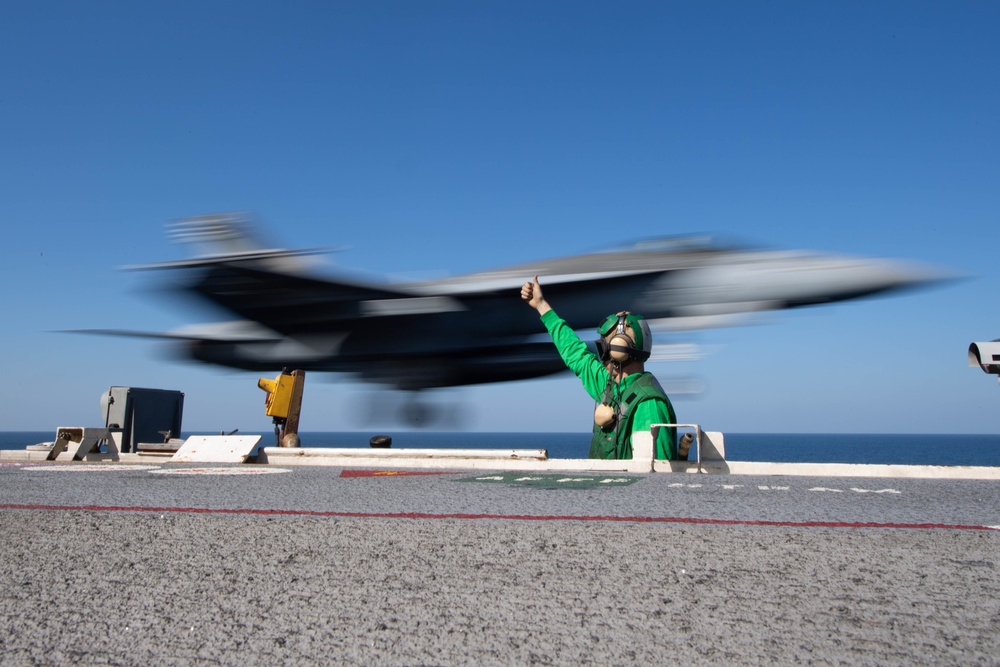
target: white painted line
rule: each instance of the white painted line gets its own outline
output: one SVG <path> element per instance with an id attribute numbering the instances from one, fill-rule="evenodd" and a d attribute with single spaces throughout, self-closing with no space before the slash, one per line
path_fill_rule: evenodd
<path id="1" fill-rule="evenodd" d="M 139 470 L 144 470 L 153 471 L 158 470 L 159 466 L 149 465 L 131 465 L 89 464 L 79 463 L 81 464 L 63 465 L 30 465 L 24 466 L 24 470 L 41 471 L 68 472 L 125 472 Z"/>
<path id="2" fill-rule="evenodd" d="M 285 468 L 257 467 L 250 468 L 236 467 L 217 467 L 215 468 L 191 468 L 163 469 L 151 470 L 150 472 L 154 474 L 185 475 L 261 475 L 265 474 L 290 472 L 290 470 Z"/>
<path id="3" fill-rule="evenodd" d="M 901 492 L 897 490 L 893 489 L 885 489 L 873 490 L 856 488 L 852 487 L 851 490 L 858 493 L 870 493 L 883 494 L 887 493 L 894 494 L 901 494 Z"/>

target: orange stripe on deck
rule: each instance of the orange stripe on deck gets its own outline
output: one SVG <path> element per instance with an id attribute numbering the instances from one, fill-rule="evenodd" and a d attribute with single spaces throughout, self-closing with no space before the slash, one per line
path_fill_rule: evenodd
<path id="1" fill-rule="evenodd" d="M 834 521 L 810 521 L 724 519 L 658 516 L 580 515 L 533 515 L 481 513 L 369 512 L 274 509 L 126 506 L 18 504 L 0 504 L 0 510 L 45 511 L 75 511 L 208 514 L 376 519 L 473 520 L 542 521 L 578 521 L 679 524 L 698 525 L 805 528 L 901 529 L 920 530 L 953 530 L 998 531 L 1000 526 L 934 523 Z"/>

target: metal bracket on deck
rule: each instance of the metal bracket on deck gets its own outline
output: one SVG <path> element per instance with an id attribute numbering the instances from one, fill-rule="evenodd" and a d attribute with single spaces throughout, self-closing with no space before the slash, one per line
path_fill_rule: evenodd
<path id="1" fill-rule="evenodd" d="M 725 461 L 724 439 L 722 432 L 704 432 L 698 424 L 668 423 L 652 424 L 649 432 L 636 432 L 633 436 L 633 459 L 640 455 L 649 457 L 651 469 L 655 469 L 654 443 L 659 430 L 666 427 L 681 429 L 692 429 L 694 436 L 694 445 L 696 453 L 696 458 L 694 462 L 698 471 L 702 470 L 704 461 Z M 680 466 L 691 462 L 683 460 L 669 463 L 677 464 L 671 467 L 676 469 Z"/>
<path id="2" fill-rule="evenodd" d="M 64 451 L 71 451 L 73 460 L 81 460 L 95 449 L 99 452 L 101 441 L 107 445 L 107 454 L 111 460 L 119 460 L 119 450 L 116 442 L 112 434 L 116 430 L 103 427 L 98 428 L 76 427 L 58 427 L 56 438 L 46 460 L 55 460 Z"/>

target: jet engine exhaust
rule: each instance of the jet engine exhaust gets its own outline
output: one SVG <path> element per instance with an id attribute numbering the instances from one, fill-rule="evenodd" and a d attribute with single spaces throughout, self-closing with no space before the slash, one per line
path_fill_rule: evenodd
<path id="1" fill-rule="evenodd" d="M 373 392 L 355 399 L 355 409 L 351 410 L 356 427 L 393 427 L 424 430 L 461 430 L 467 428 L 471 419 L 470 408 L 464 403 L 453 397 L 429 397 L 427 392 L 397 392 L 388 390 L 380 392 Z"/>

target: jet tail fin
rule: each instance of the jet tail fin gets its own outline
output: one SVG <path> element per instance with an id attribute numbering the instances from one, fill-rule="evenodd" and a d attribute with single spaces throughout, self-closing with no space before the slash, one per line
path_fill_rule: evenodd
<path id="1" fill-rule="evenodd" d="M 170 269 L 265 261 L 270 269 L 292 272 L 301 272 L 316 268 L 316 263 L 304 260 L 302 256 L 326 254 L 334 251 L 338 248 L 283 249 L 268 244 L 253 223 L 249 215 L 237 212 L 228 212 L 195 216 L 170 223 L 167 227 L 167 235 L 173 241 L 193 246 L 193 259 L 126 266 L 125 269 Z"/>
<path id="2" fill-rule="evenodd" d="M 265 250 L 267 246 L 254 226 L 247 214 L 234 212 L 201 215 L 179 220 L 168 225 L 167 232 L 168 237 L 175 242 L 191 244 L 195 248 L 194 257 L 202 257 L 236 255 Z"/>

